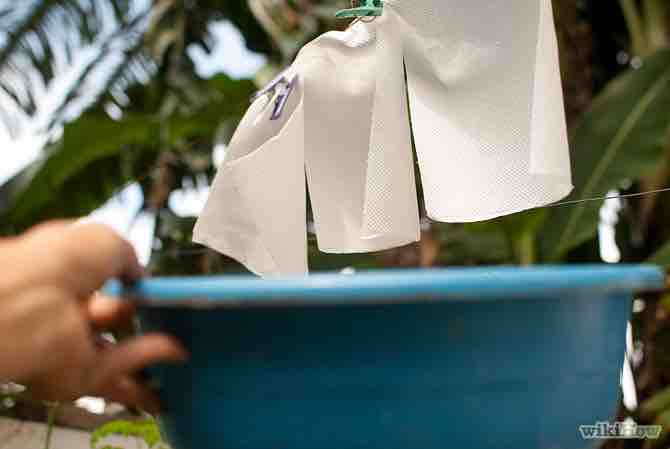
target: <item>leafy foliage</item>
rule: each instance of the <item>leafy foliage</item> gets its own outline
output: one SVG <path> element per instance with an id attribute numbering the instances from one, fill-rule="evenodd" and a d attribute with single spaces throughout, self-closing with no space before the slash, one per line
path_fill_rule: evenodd
<path id="1" fill-rule="evenodd" d="M 150 419 L 139 421 L 114 421 L 106 424 L 94 431 L 91 436 L 91 449 L 119 449 L 108 445 L 100 446 L 103 441 L 112 436 L 116 436 L 128 438 L 135 438 L 145 442 L 148 448 L 155 449 L 167 448 L 166 444 L 163 440 L 159 429 L 155 421 Z"/>
<path id="2" fill-rule="evenodd" d="M 670 117 L 667 113 L 670 108 L 670 50 L 664 50 L 646 59 L 640 69 L 628 71 L 611 82 L 598 97 L 573 133 L 571 141 L 574 164 L 574 183 L 577 187 L 569 199 L 578 199 L 603 196 L 612 190 L 620 189 L 625 181 L 634 181 L 654 173 L 662 161 L 664 147 L 670 126 Z M 541 235 L 545 255 L 548 260 L 557 260 L 567 252 L 595 235 L 599 220 L 599 210 L 602 204 L 598 202 L 585 202 L 566 208 L 555 209 L 549 220 L 553 224 Z"/>
<path id="3" fill-rule="evenodd" d="M 137 11 L 132 1 L 92 0 L 76 0 L 48 1 L 28 0 L 20 2 L 8 2 L 0 11 L 0 28 L 3 45 L 0 49 L 0 90 L 17 105 L 29 114 L 36 113 L 38 106 L 36 97 L 60 74 L 73 63 L 82 47 L 94 45 L 100 48 L 99 55 L 82 69 L 85 74 L 66 96 L 65 103 L 74 99 L 75 91 L 93 87 L 82 83 L 95 67 L 112 63 L 111 53 L 127 53 L 127 57 L 133 60 L 133 69 L 124 71 L 123 76 L 117 75 L 114 84 L 122 80 L 127 84 L 136 80 L 133 71 L 146 72 L 146 60 L 136 58 L 137 54 L 130 49 L 137 43 L 149 11 Z M 127 68 L 131 65 L 127 60 L 118 64 Z M 113 70 L 106 76 L 111 77 Z"/>
<path id="4" fill-rule="evenodd" d="M 52 129 L 73 118 L 90 105 L 112 103 L 122 108 L 127 106 L 124 92 L 150 79 L 159 80 L 163 88 L 187 99 L 197 87 L 198 79 L 188 49 L 199 45 L 209 52 L 212 40 L 208 24 L 218 20 L 229 20 L 247 30 L 247 44 L 254 50 L 272 53 L 272 48 L 266 33 L 254 18 L 245 0 L 226 1 L 202 0 L 195 2 L 184 0 L 145 1 L 135 0 L 28 0 L 17 3 L 6 0 L 7 6 L 0 6 L 0 99 L 4 102 L 0 112 L 0 120 L 14 132 L 18 126 L 16 115 L 7 105 L 13 104 L 29 115 L 46 116 L 46 129 Z M 43 105 L 39 99 L 51 86 L 51 82 L 66 74 L 71 78 L 59 103 L 55 105 Z"/>
<path id="5" fill-rule="evenodd" d="M 670 241 L 656 251 L 648 260 L 648 262 L 653 264 L 666 266 L 670 266 Z"/>
<path id="6" fill-rule="evenodd" d="M 188 114 L 177 114 L 162 121 L 155 113 L 130 111 L 117 121 L 111 120 L 101 109 L 90 110 L 73 123 L 66 125 L 61 138 L 46 149 L 43 157 L 0 190 L 0 195 L 7 203 L 5 209 L 0 211 L 2 222 L 6 223 L 5 232 L 16 232 L 44 219 L 58 217 L 77 217 L 88 213 L 96 208 L 126 184 L 138 179 L 150 181 L 151 169 L 165 148 L 172 148 L 178 156 L 192 149 L 191 143 L 200 140 L 209 151 L 213 143 L 213 137 L 219 124 L 226 120 L 238 120 L 254 85 L 248 81 L 235 81 L 221 75 L 207 82 L 208 94 L 211 99 L 206 105 Z"/>
<path id="7" fill-rule="evenodd" d="M 36 111 L 36 84 L 47 84 L 81 46 L 100 44 L 99 56 L 86 65 L 56 109 L 50 125 L 53 130 L 69 119 L 60 136 L 47 146 L 40 159 L 0 188 L 0 230 L 11 234 L 47 218 L 83 215 L 99 206 L 130 181 L 139 182 L 145 195 L 145 208 L 157 213 L 157 251 L 152 260 L 153 270 L 164 274 L 240 271 L 240 265 L 190 244 L 193 217 L 178 217 L 166 204 L 170 193 L 192 179 L 211 178 L 214 171 L 210 150 L 214 142 L 225 143 L 255 85 L 250 80 L 234 81 L 222 75 L 205 81 L 198 76 L 188 51 L 194 45 L 211 48 L 210 26 L 213 21 L 229 19 L 240 29 L 249 48 L 264 53 L 270 62 L 262 75 L 271 74 L 291 59 L 301 44 L 318 32 L 337 26 L 329 17 L 345 0 L 163 0 L 154 2 L 146 16 L 135 7 L 135 0 L 28 0 L 20 8 L 0 7 L 0 29 L 10 30 L 0 38 L 0 90 L 28 114 Z M 575 190 L 571 199 L 600 196 L 623 188 L 628 194 L 666 186 L 670 179 L 668 135 L 670 124 L 670 80 L 669 9 L 667 0 L 620 0 L 620 11 L 607 2 L 555 1 L 569 116 Z M 314 238 L 310 238 L 310 264 L 317 268 L 502 264 L 599 260 L 597 233 L 602 200 L 559 208 L 528 212 L 483 223 L 460 225 L 426 224 L 421 243 L 379 254 L 342 256 L 323 255 L 317 251 Z M 664 350 L 670 343 L 670 310 L 667 299 L 649 296 L 645 311 L 636 313 L 633 322 L 636 343 L 643 346 L 643 358 L 634 366 L 642 405 L 638 418 L 645 422 L 670 422 L 666 387 L 670 381 L 670 360 Z M 670 214 L 658 195 L 634 201 L 625 201 L 617 230 L 623 261 L 646 260 L 670 266 Z M 143 435 L 158 444 L 153 428 L 129 428 L 127 422 L 101 430 L 92 445 L 98 449 L 104 434 Z M 113 121 L 105 111 L 113 103 L 122 113 Z M 99 43 L 115 32 L 121 46 Z M 90 96 L 80 117 L 72 107 Z M 65 16 L 68 22 L 65 34 L 59 24 Z M 632 64 L 618 64 L 627 53 Z M 91 83 L 104 68 L 102 81 Z"/>

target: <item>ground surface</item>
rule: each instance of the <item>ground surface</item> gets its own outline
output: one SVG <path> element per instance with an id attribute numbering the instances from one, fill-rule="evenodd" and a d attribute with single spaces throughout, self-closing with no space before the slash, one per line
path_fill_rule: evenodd
<path id="1" fill-rule="evenodd" d="M 45 448 L 46 425 L 37 423 L 0 418 L 0 449 L 41 449 Z M 87 432 L 56 427 L 53 431 L 51 445 L 50 449 L 90 449 L 90 434 Z M 146 449 L 146 445 L 140 442 L 134 441 L 124 441 L 120 439 L 110 438 L 109 440 L 105 440 L 105 444 L 121 447 L 125 449 Z"/>

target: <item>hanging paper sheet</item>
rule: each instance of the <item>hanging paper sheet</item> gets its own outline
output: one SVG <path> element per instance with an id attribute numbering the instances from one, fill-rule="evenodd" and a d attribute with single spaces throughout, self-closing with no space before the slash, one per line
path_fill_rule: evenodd
<path id="1" fill-rule="evenodd" d="M 550 0 L 386 0 L 382 15 L 371 22 L 358 21 L 345 31 L 327 33 L 305 46 L 274 88 L 255 99 L 231 141 L 207 203 L 194 231 L 195 240 L 241 261 L 254 273 L 267 277 L 306 273 L 306 183 L 310 196 L 319 248 L 330 253 L 371 252 L 404 245 L 419 240 L 419 216 L 411 138 L 413 132 L 428 216 L 444 222 L 467 222 L 484 220 L 552 203 L 566 196 L 572 190 L 569 155 L 555 33 Z"/>

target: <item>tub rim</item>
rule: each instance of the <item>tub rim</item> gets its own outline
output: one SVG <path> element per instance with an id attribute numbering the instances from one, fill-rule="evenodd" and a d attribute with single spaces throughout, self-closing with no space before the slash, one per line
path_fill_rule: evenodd
<path id="1" fill-rule="evenodd" d="M 104 290 L 106 294 L 132 300 L 142 307 L 225 308 L 284 307 L 383 304 L 468 301 L 475 302 L 514 299 L 535 299 L 582 296 L 586 294 L 599 296 L 617 293 L 631 293 L 635 291 L 655 291 L 664 288 L 665 276 L 661 268 L 653 265 L 593 264 L 589 265 L 533 266 L 529 267 L 507 266 L 466 268 L 398 269 L 362 271 L 352 275 L 329 273 L 279 279 L 260 279 L 251 275 L 172 277 L 147 278 L 131 286 L 124 286 L 117 282 L 109 283 Z"/>

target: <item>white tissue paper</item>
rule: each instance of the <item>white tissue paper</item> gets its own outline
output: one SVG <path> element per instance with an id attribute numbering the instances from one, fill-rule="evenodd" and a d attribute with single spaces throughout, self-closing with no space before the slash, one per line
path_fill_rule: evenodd
<path id="1" fill-rule="evenodd" d="M 256 99 L 244 117 L 229 146 L 206 205 L 194 231 L 194 240 L 241 261 L 252 271 L 265 277 L 307 273 L 306 208 L 308 186 L 319 248 L 330 253 L 374 252 L 419 241 L 419 217 L 411 139 L 413 132 L 428 216 L 442 222 L 468 222 L 485 220 L 552 203 L 571 193 L 572 185 L 556 38 L 550 0 L 385 0 L 382 16 L 372 21 L 358 21 L 343 32 L 328 32 L 304 47 L 283 78 L 294 86 L 278 119 L 271 120 L 284 90 L 278 88 Z"/>

